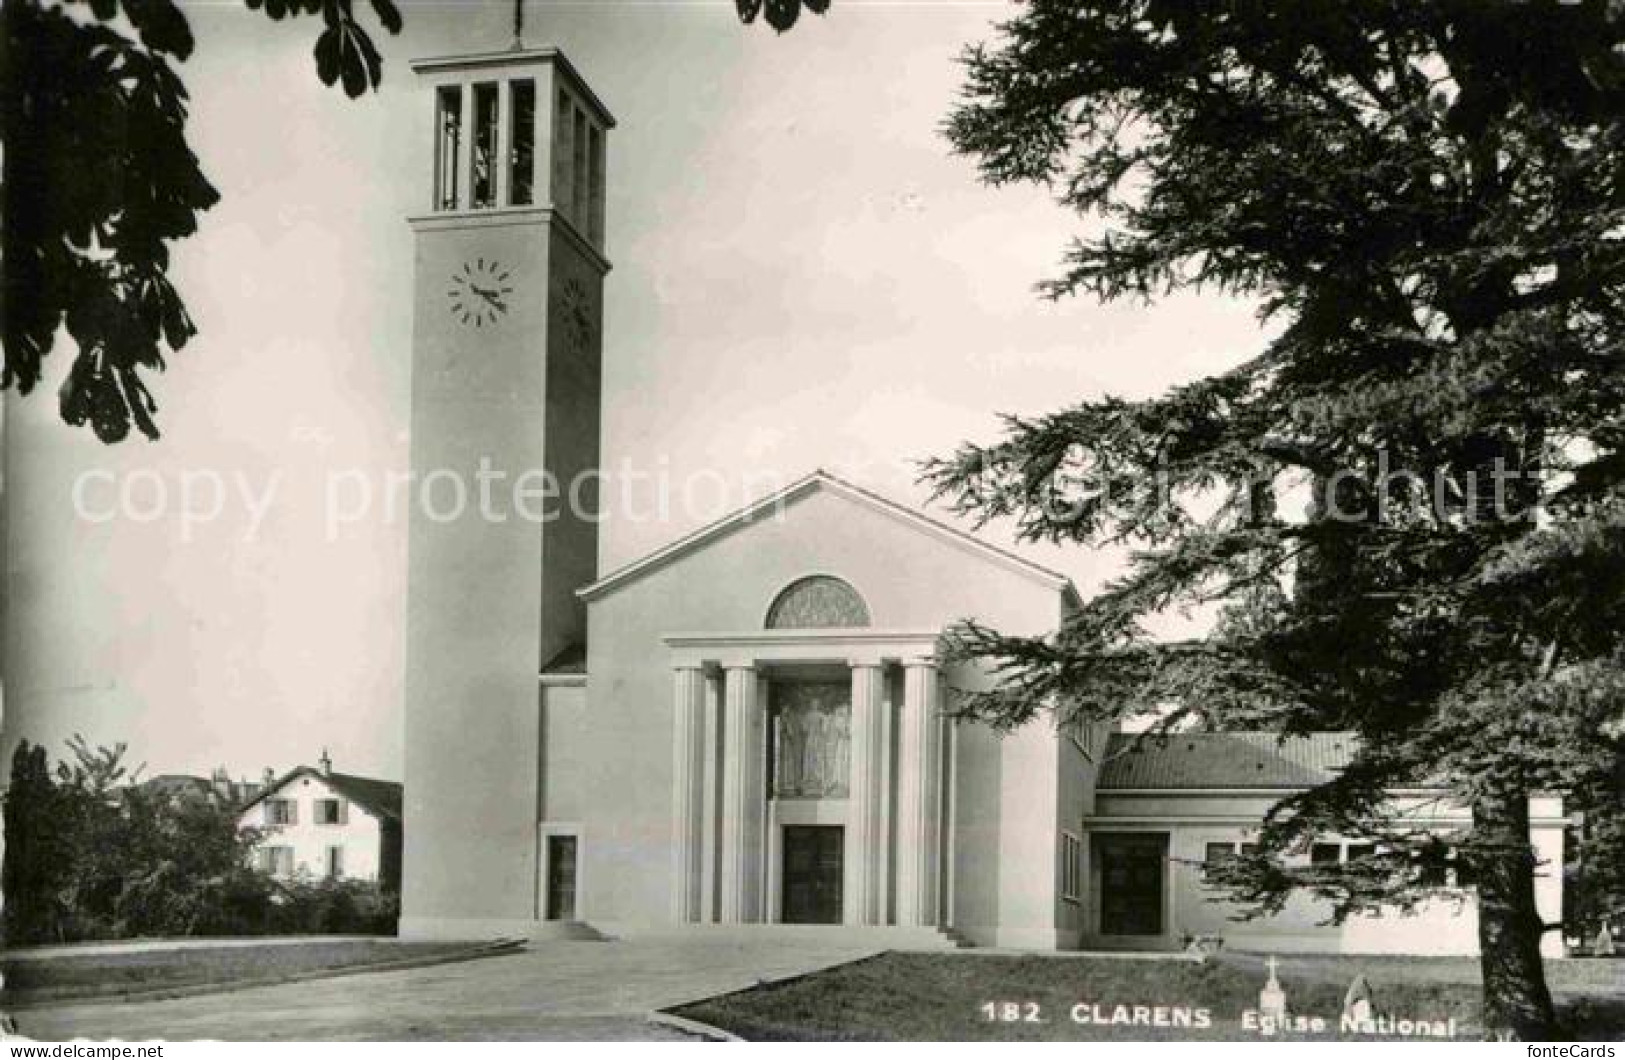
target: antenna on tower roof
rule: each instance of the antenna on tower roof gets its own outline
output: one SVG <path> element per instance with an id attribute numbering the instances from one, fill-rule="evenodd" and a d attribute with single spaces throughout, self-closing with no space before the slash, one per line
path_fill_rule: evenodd
<path id="1" fill-rule="evenodd" d="M 510 50 L 521 52 L 524 48 L 523 38 L 524 12 L 524 0 L 514 0 L 513 29 L 513 38 Z"/>

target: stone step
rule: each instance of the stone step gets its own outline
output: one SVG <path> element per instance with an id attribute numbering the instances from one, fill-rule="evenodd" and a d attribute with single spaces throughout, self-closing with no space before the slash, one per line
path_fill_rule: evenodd
<path id="1" fill-rule="evenodd" d="M 608 941 L 610 937 L 591 925 L 581 921 L 537 921 L 527 933 L 529 938 L 536 941 L 557 940 L 588 941 Z"/>
<path id="2" fill-rule="evenodd" d="M 783 924 L 691 924 L 627 929 L 619 933 L 640 938 L 671 938 L 675 937 L 752 940 L 780 938 L 791 944 L 796 940 L 816 941 L 821 944 L 835 944 L 903 950 L 949 950 L 969 947 L 973 944 L 951 929 L 926 927 Z"/>

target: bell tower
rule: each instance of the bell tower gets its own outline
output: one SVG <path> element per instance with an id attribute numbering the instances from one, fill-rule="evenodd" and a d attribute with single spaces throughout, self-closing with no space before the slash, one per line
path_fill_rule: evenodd
<path id="1" fill-rule="evenodd" d="M 473 937 L 469 932 L 520 931 L 535 918 L 539 765 L 538 677 L 545 662 L 584 640 L 584 611 L 574 592 L 596 576 L 602 298 L 605 274 L 605 139 L 615 120 L 561 52 L 546 48 L 414 61 L 419 84 L 423 212 L 410 219 L 415 241 L 408 602 L 405 687 L 405 825 L 401 934 Z"/>

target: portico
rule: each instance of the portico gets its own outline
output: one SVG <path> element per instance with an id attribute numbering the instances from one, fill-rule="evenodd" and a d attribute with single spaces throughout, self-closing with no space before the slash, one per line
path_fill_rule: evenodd
<path id="1" fill-rule="evenodd" d="M 459 774 L 475 789 L 518 777 L 530 784 L 507 802 L 523 820 L 523 838 L 488 838 L 486 816 L 460 819 L 456 838 L 486 851 L 469 869 L 500 878 L 506 906 L 456 906 L 456 916 L 407 918 L 409 934 L 450 938 L 525 931 L 552 938 L 585 927 L 617 938 L 665 932 L 860 938 L 925 949 L 971 944 L 1055 949 L 1077 944 L 1080 906 L 1059 881 L 1081 878 L 1073 825 L 1087 813 L 1091 769 L 1082 740 L 1039 723 L 1006 734 L 952 715 L 948 694 L 989 689 L 993 675 L 942 650 L 943 634 L 968 617 L 1017 634 L 1045 635 L 1076 600 L 1065 579 L 823 472 L 815 473 L 582 587 L 588 635 L 543 664 L 531 712 L 493 731 L 476 697 L 461 704 L 456 718 L 526 765 L 492 776 L 471 759 Z M 447 727 L 447 744 L 470 739 Z"/>
<path id="2" fill-rule="evenodd" d="M 842 923 L 853 926 L 933 927 L 942 923 L 945 753 L 950 737 L 941 709 L 941 678 L 935 653 L 940 631 L 807 626 L 718 634 L 672 634 L 663 638 L 670 656 L 673 694 L 673 920 L 679 923 Z M 848 587 L 834 579 L 807 579 L 784 590 L 768 621 L 814 621 L 816 616 L 784 608 L 796 594 L 820 594 L 827 603 Z M 850 621 L 862 615 L 854 593 L 851 607 L 827 610 L 825 620 Z"/>

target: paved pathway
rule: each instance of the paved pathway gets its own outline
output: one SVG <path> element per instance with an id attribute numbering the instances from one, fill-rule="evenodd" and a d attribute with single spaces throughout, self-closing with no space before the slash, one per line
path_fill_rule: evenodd
<path id="1" fill-rule="evenodd" d="M 140 939 L 7 948 L 3 955 L 7 962 L 198 949 L 262 948 L 268 946 L 293 946 L 351 942 L 387 942 L 392 940 L 376 935 L 302 935 L 298 936 L 267 936 L 232 938 L 174 938 Z"/>
<path id="2" fill-rule="evenodd" d="M 775 939 L 652 938 L 609 942 L 539 941 L 520 954 L 404 971 L 356 975 L 187 998 L 131 1003 L 89 1002 L 17 1012 L 21 1033 L 40 1040 L 121 1038 L 127 1040 L 578 1040 L 675 1039 L 683 1035 L 645 1023 L 647 1012 L 868 956 L 874 950 L 844 943 Z"/>

